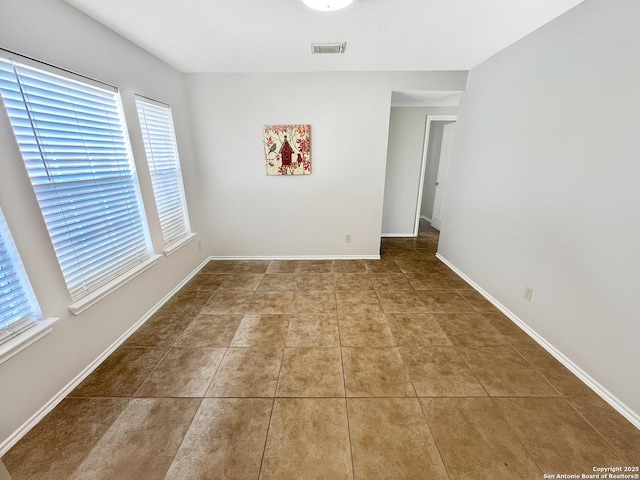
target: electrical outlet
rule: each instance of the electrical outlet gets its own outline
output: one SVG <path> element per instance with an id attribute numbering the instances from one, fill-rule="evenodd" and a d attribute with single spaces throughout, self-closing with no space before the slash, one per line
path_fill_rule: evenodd
<path id="1" fill-rule="evenodd" d="M 345 237 L 345 243 L 351 243 L 351 234 L 346 234 Z"/>
<path id="2" fill-rule="evenodd" d="M 524 299 L 530 302 L 533 294 L 533 290 L 531 287 L 527 286 L 526 285 L 523 295 Z"/>

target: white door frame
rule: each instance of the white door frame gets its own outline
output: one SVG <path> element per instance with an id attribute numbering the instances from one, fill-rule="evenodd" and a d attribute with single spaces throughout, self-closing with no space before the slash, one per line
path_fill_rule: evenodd
<path id="1" fill-rule="evenodd" d="M 420 180 L 417 199 L 414 229 L 413 236 L 418 237 L 420 215 L 424 186 L 425 176 L 428 169 L 428 158 L 429 136 L 432 121 L 456 121 L 458 116 L 454 114 L 452 115 L 427 115 L 425 130 L 423 150 L 421 165 Z"/>

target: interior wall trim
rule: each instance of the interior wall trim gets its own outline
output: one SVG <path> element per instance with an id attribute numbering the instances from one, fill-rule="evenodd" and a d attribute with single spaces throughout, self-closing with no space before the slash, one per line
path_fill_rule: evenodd
<path id="1" fill-rule="evenodd" d="M 530 327 L 516 315 L 503 305 L 454 265 L 439 253 L 435 256 L 449 267 L 459 276 L 503 313 L 521 329 L 562 364 L 573 373 L 605 401 L 636 427 L 640 429 L 640 415 L 635 412 L 603 386 L 562 353 L 543 337 Z"/>
<path id="2" fill-rule="evenodd" d="M 417 237 L 417 235 L 413 232 L 410 232 L 406 233 L 382 233 L 381 236 L 383 238 L 388 237 L 386 238 L 405 237 L 403 238 L 410 237 Z"/>
<path id="3" fill-rule="evenodd" d="M 194 276 L 205 266 L 211 258 L 208 258 L 202 263 L 174 288 L 157 303 L 141 318 L 126 331 L 112 344 L 55 395 L 23 424 L 6 439 L 0 445 L 0 458 L 6 453 L 40 421 L 49 413 L 74 389 L 87 377 L 112 353 L 121 345 L 176 293 Z"/>

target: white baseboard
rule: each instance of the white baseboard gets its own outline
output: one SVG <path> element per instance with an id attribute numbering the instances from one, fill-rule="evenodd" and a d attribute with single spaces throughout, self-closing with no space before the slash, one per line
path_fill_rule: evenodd
<path id="1" fill-rule="evenodd" d="M 420 214 L 420 218 L 425 220 L 429 222 L 433 221 L 431 217 L 428 217 L 421 215 Z"/>
<path id="2" fill-rule="evenodd" d="M 382 233 L 381 236 L 383 238 L 388 237 L 386 238 L 405 237 L 414 237 L 416 236 L 414 232 L 409 232 L 411 233 Z"/>
<path id="3" fill-rule="evenodd" d="M 545 339 L 518 317 L 467 276 L 439 253 L 436 253 L 436 257 L 444 263 L 471 286 L 503 313 L 535 341 L 588 386 L 605 401 L 634 425 L 635 427 L 640 429 L 640 416 L 588 374 Z"/>
<path id="4" fill-rule="evenodd" d="M 165 296 L 155 305 L 140 319 L 125 332 L 111 345 L 64 387 L 52 398 L 4 441 L 0 445 L 0 458 L 22 438 L 40 421 L 50 412 L 75 388 L 87 377 L 112 353 L 121 345 L 176 293 L 211 259 L 209 258 L 202 263 L 181 282 Z"/>
<path id="5" fill-rule="evenodd" d="M 301 256 L 213 256 L 209 257 L 209 260 L 347 260 L 370 259 L 380 259 L 380 255 L 305 255 Z"/>

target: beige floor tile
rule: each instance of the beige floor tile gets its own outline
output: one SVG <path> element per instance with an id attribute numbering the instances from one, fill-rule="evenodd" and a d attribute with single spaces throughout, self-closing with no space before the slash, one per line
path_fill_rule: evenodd
<path id="1" fill-rule="evenodd" d="M 243 261 L 238 261 L 234 273 L 264 274 L 270 265 L 271 261 L 265 260 L 266 261 L 256 260 L 247 260 Z"/>
<path id="2" fill-rule="evenodd" d="M 333 260 L 310 260 L 308 261 L 302 261 L 299 272 L 302 274 L 306 274 L 329 273 L 333 273 Z"/>
<path id="3" fill-rule="evenodd" d="M 380 260 L 364 260 L 368 273 L 373 274 L 400 273 L 402 272 L 394 260 Z"/>
<path id="4" fill-rule="evenodd" d="M 335 287 L 334 282 L 334 273 L 320 273 L 318 274 L 301 274 L 297 276 L 297 290 L 305 292 L 318 291 L 328 291 L 333 292 Z"/>
<path id="5" fill-rule="evenodd" d="M 120 348 L 113 353 L 69 395 L 73 397 L 130 397 L 137 391 L 140 386 L 153 371 L 168 351 L 166 348 Z"/>
<path id="6" fill-rule="evenodd" d="M 502 313 L 483 296 L 475 290 L 465 289 L 460 289 L 458 292 L 475 310 L 481 313 Z"/>
<path id="7" fill-rule="evenodd" d="M 200 403 L 200 399 L 133 399 L 70 478 L 74 480 L 86 479 L 91 480 L 129 480 L 146 480 L 163 479 L 193 418 Z"/>
<path id="8" fill-rule="evenodd" d="M 206 314 L 197 315 L 175 342 L 173 346 L 180 347 L 200 348 L 203 347 L 225 347 L 229 345 L 243 317 L 243 314 L 220 314 L 218 315 Z"/>
<path id="9" fill-rule="evenodd" d="M 282 397 L 343 397 L 345 393 L 342 367 L 341 352 L 339 347 L 298 347 L 285 349 L 279 376 L 276 396 Z"/>
<path id="10" fill-rule="evenodd" d="M 509 343 L 513 345 L 520 344 L 536 344 L 536 342 L 526 333 L 512 321 L 502 313 L 483 313 L 482 315 L 505 339 Z"/>
<path id="11" fill-rule="evenodd" d="M 99 398 L 74 399 L 68 398 L 64 400 L 31 430 L 12 448 L 3 456 L 2 460 L 11 476 L 11 480 L 67 480 L 129 403 L 129 399 Z"/>
<path id="12" fill-rule="evenodd" d="M 353 479 L 353 475 L 345 399 L 275 399 L 260 476 L 260 480 L 320 480 L 329 479 L 334 480 Z"/>
<path id="13" fill-rule="evenodd" d="M 244 316 L 231 342 L 232 347 L 275 347 L 279 348 L 284 347 L 286 339 L 289 321 L 293 315 L 281 314 L 249 314 Z"/>
<path id="14" fill-rule="evenodd" d="M 346 391 L 348 397 L 410 397 L 416 395 L 398 349 L 394 347 L 380 348 L 344 347 L 342 351 Z"/>
<path id="15" fill-rule="evenodd" d="M 619 466 L 625 464 L 625 459 L 590 425 L 563 398 L 505 398 L 493 400 L 544 473 L 560 473 L 593 474 L 593 466 Z"/>
<path id="16" fill-rule="evenodd" d="M 340 329 L 340 341 L 342 346 L 380 347 L 389 346 L 395 346 L 394 338 L 383 314 L 379 313 L 361 314 L 341 314 L 337 317 Z"/>
<path id="17" fill-rule="evenodd" d="M 440 232 L 436 229 L 430 226 L 424 231 L 420 230 L 419 234 L 419 238 L 423 238 L 435 243 L 436 244 L 438 243 L 439 239 Z"/>
<path id="18" fill-rule="evenodd" d="M 191 318 L 200 312 L 201 308 L 206 304 L 211 297 L 212 291 L 186 290 L 182 289 L 176 294 L 155 313 L 160 316 L 165 314 L 174 316 L 174 318 Z"/>
<path id="19" fill-rule="evenodd" d="M 424 274 L 437 273 L 435 269 L 435 265 L 438 261 L 425 261 L 423 255 L 413 251 L 409 254 L 399 255 L 393 252 L 393 258 L 403 273 L 407 274 L 410 273 L 415 273 Z"/>
<path id="20" fill-rule="evenodd" d="M 514 348 L 557 390 L 563 395 L 568 396 L 590 396 L 595 395 L 590 388 L 539 345 L 528 344 L 524 345 L 514 345 Z"/>
<path id="21" fill-rule="evenodd" d="M 203 397 L 225 353 L 226 348 L 172 348 L 158 365 L 155 370 L 140 387 L 134 397 Z"/>
<path id="22" fill-rule="evenodd" d="M 333 264 L 333 269 L 334 273 L 367 273 L 366 265 L 363 260 L 336 260 Z"/>
<path id="23" fill-rule="evenodd" d="M 340 346 L 340 340 L 338 322 L 336 314 L 315 314 L 297 314 L 290 320 L 288 333 L 286 343 L 286 347 L 323 347 Z"/>
<path id="24" fill-rule="evenodd" d="M 335 293 L 338 313 L 383 313 L 374 290 L 351 291 L 337 290 Z"/>
<path id="25" fill-rule="evenodd" d="M 295 295 L 294 310 L 298 313 L 321 313 L 330 314 L 336 312 L 336 299 L 334 291 L 304 291 L 299 288 Z"/>
<path id="26" fill-rule="evenodd" d="M 412 290 L 412 287 L 403 273 L 376 273 L 374 274 L 370 274 L 371 281 L 374 287 L 378 291 Z"/>
<path id="27" fill-rule="evenodd" d="M 435 320 L 433 314 L 407 313 L 392 313 L 384 315 L 398 346 L 426 346 L 437 345 L 444 346 L 451 345 L 451 342 Z"/>
<path id="28" fill-rule="evenodd" d="M 235 313 L 246 313 L 249 311 L 255 292 L 244 290 L 228 290 L 223 287 L 221 287 L 210 299 L 200 312 L 202 314 Z"/>
<path id="29" fill-rule="evenodd" d="M 250 313 L 257 313 L 266 314 L 271 313 L 289 313 L 293 312 L 295 293 L 294 291 L 257 291 L 250 306 Z"/>
<path id="30" fill-rule="evenodd" d="M 264 274 L 246 273 L 232 273 L 234 274 L 229 274 L 220 288 L 226 290 L 237 290 L 256 291 L 263 278 Z"/>
<path id="31" fill-rule="evenodd" d="M 420 398 L 423 409 L 449 474 L 451 480 L 501 479 L 538 480 L 542 479 L 542 473 L 520 441 L 489 398 Z"/>
<path id="32" fill-rule="evenodd" d="M 270 274 L 295 274 L 299 273 L 302 265 L 302 261 L 292 260 L 275 260 L 271 261 L 265 273 Z"/>
<path id="33" fill-rule="evenodd" d="M 297 283 L 297 275 L 294 273 L 268 273 L 263 276 L 257 290 L 258 292 L 269 291 L 286 291 L 295 292 Z"/>
<path id="34" fill-rule="evenodd" d="M 361 290 L 373 290 L 373 285 L 371 282 L 369 274 L 365 273 L 334 273 L 335 290 L 348 290 L 352 291 Z"/>
<path id="35" fill-rule="evenodd" d="M 226 274 L 215 274 L 197 273 L 183 288 L 183 290 L 196 290 L 212 292 L 216 290 L 226 279 Z"/>
<path id="36" fill-rule="evenodd" d="M 206 479 L 241 479 L 258 478 L 273 403 L 271 399 L 204 399 L 164 479 L 169 480 Z"/>
<path id="37" fill-rule="evenodd" d="M 544 378 L 541 374 L 532 367 L 511 347 L 501 346 L 497 347 L 458 347 L 459 352 L 490 396 L 558 396 L 559 394 Z"/>
<path id="38" fill-rule="evenodd" d="M 628 465 L 638 465 L 640 462 L 640 430 L 632 424 L 620 414 L 613 409 L 602 399 L 594 395 L 589 397 L 578 397 L 568 399 L 569 403 L 621 453 L 626 459 Z"/>
<path id="39" fill-rule="evenodd" d="M 505 338 L 481 315 L 477 313 L 444 313 L 442 314 L 434 314 L 434 318 L 450 340 L 454 345 L 463 346 L 495 346 L 508 344 Z"/>
<path id="40" fill-rule="evenodd" d="M 421 292 L 421 297 L 426 304 L 430 312 L 435 313 L 468 313 L 475 312 L 474 308 L 457 292 L 452 290 L 426 290 Z"/>
<path id="41" fill-rule="evenodd" d="M 124 346 L 131 347 L 160 347 L 173 345 L 176 340 L 197 316 L 194 314 L 168 313 L 156 313 L 150 318 L 125 342 Z"/>
<path id="42" fill-rule="evenodd" d="M 417 265 L 419 264 L 428 263 L 424 256 L 411 247 L 405 242 L 404 246 L 399 248 L 393 247 L 389 249 L 397 263 L 402 267 L 401 263 L 412 263 Z"/>
<path id="43" fill-rule="evenodd" d="M 276 391 L 277 381 L 280 368 L 283 350 L 276 348 L 229 348 L 220 364 L 206 393 L 205 397 L 273 397 Z"/>
<path id="44" fill-rule="evenodd" d="M 397 399 L 376 399 L 347 399 L 355 478 L 368 480 L 383 479 L 387 480 L 396 479 L 449 479 L 419 402 L 417 398 Z"/>
<path id="45" fill-rule="evenodd" d="M 431 273 L 409 273 L 405 274 L 408 281 L 414 290 L 445 290 L 451 287 L 444 278 L 439 274 L 435 272 Z"/>
<path id="46" fill-rule="evenodd" d="M 410 248 L 410 245 L 405 238 L 401 237 L 383 237 L 381 240 L 381 246 L 387 248 L 400 248 L 405 249 Z"/>
<path id="47" fill-rule="evenodd" d="M 429 310 L 419 294 L 411 290 L 398 290 L 394 291 L 377 291 L 380 303 L 385 313 L 425 313 Z"/>
<path id="48" fill-rule="evenodd" d="M 487 396 L 485 390 L 454 347 L 400 347 L 400 352 L 407 370 L 418 396 L 435 397 Z"/>
<path id="49" fill-rule="evenodd" d="M 455 288 L 457 290 L 473 290 L 473 287 L 443 264 L 439 264 L 438 272 L 445 279 L 451 288 Z"/>

